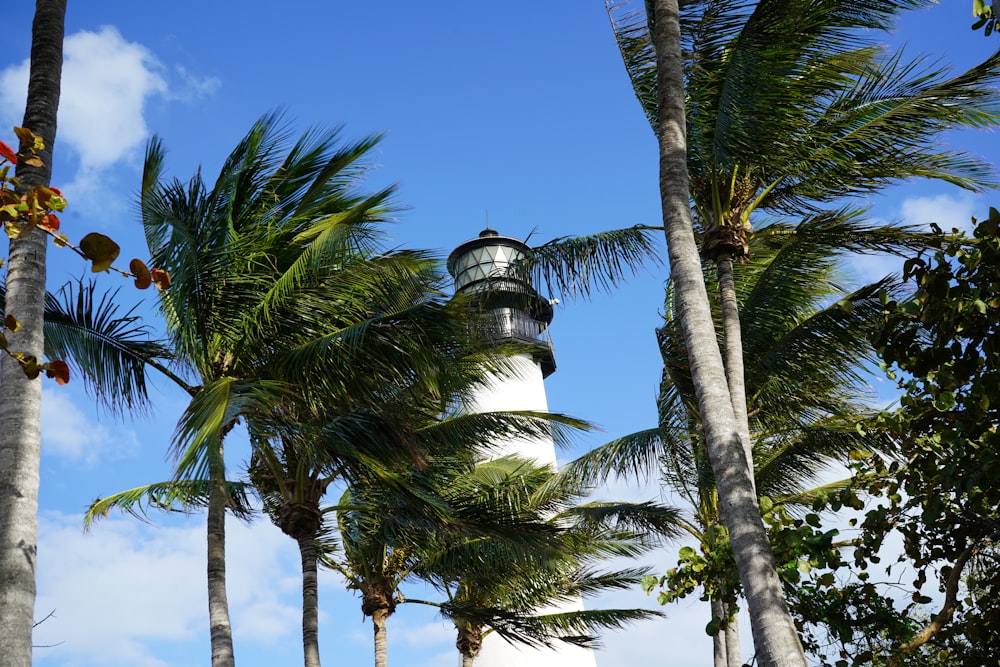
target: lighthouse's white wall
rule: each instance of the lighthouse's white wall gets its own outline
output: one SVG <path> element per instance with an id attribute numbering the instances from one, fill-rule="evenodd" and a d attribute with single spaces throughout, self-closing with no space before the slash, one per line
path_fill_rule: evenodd
<path id="1" fill-rule="evenodd" d="M 506 372 L 492 376 L 489 383 L 474 394 L 465 406 L 471 412 L 492 412 L 526 410 L 544 412 L 548 410 L 542 374 L 539 365 L 528 353 L 512 357 Z M 551 436 L 539 439 L 518 438 L 492 444 L 487 454 L 487 458 L 516 455 L 556 468 L 556 459 L 554 446 Z"/>
<path id="2" fill-rule="evenodd" d="M 488 385 L 474 395 L 466 404 L 466 409 L 475 412 L 510 411 L 515 410 L 548 411 L 541 366 L 528 354 L 513 357 L 508 373 L 494 376 Z M 558 642 L 551 648 L 532 648 L 510 644 L 492 632 L 484 639 L 482 651 L 473 664 L 477 667 L 597 667 L 593 650 Z M 555 468 L 556 458 L 554 443 L 551 437 L 540 439 L 519 438 L 495 444 L 488 453 L 489 458 L 515 454 Z M 546 608 L 543 612 L 575 611 L 583 609 L 582 601 L 567 601 L 558 607 Z"/>

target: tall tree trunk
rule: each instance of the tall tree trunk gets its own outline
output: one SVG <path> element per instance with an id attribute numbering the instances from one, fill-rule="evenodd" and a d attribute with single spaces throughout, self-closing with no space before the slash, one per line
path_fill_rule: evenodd
<path id="1" fill-rule="evenodd" d="M 647 6 L 652 5 L 651 32 L 657 57 L 659 108 L 658 133 L 660 148 L 660 189 L 669 260 L 676 290 L 678 311 L 690 360 L 692 377 L 704 426 L 707 446 L 717 484 L 722 515 L 729 531 L 742 584 L 750 609 L 755 644 L 763 667 L 806 667 L 805 658 L 793 623 L 789 614 L 753 489 L 731 400 L 721 355 L 717 342 L 691 221 L 686 155 L 685 117 L 678 0 L 647 0 Z"/>
<path id="2" fill-rule="evenodd" d="M 302 619 L 302 636 L 305 667 L 320 667 L 320 659 L 318 633 L 318 583 L 316 545 L 315 543 L 316 535 L 310 536 L 299 536 L 297 540 L 300 552 L 302 571 L 302 594 L 303 598 Z"/>
<path id="3" fill-rule="evenodd" d="M 228 501 L 225 485 L 225 478 L 222 441 L 220 439 L 217 452 L 209 453 L 209 473 L 210 487 L 207 511 L 207 575 L 212 667 L 235 667 L 232 633 L 227 597 L 226 578 L 225 533 L 225 512 Z"/>
<path id="4" fill-rule="evenodd" d="M 30 667 L 32 660 L 32 634 L 34 614 L 37 543 L 37 513 L 40 466 L 40 418 L 41 380 L 28 380 L 17 362 L 5 354 L 0 362 L 0 656 L 5 667 Z M 39 156 L 44 164 L 34 168 L 22 160 L 15 171 L 23 189 L 49 184 L 60 91 L 66 0 L 37 0 L 33 24 L 29 83 L 23 126 L 42 137 L 45 147 Z M 7 263 L 7 313 L 15 316 L 21 323 L 20 331 L 8 335 L 10 349 L 42 358 L 47 236 L 37 228 L 23 238 L 11 239 Z"/>
<path id="5" fill-rule="evenodd" d="M 713 642 L 713 661 L 714 667 L 729 667 L 729 662 L 727 654 L 727 644 L 725 640 L 725 631 L 720 629 L 716 634 L 712 636 Z M 710 602 L 711 608 L 711 612 L 713 619 L 718 618 L 723 618 L 725 613 L 725 605 L 720 601 L 713 598 Z"/>
<path id="6" fill-rule="evenodd" d="M 728 663 L 728 667 L 742 667 L 743 663 L 741 659 L 742 649 L 740 642 L 738 620 L 738 611 L 729 626 L 724 631 L 725 635 L 726 651 Z"/>
<path id="7" fill-rule="evenodd" d="M 372 614 L 374 638 L 374 661 L 375 667 L 387 667 L 387 643 L 386 630 L 389 613 L 387 609 L 378 609 Z"/>
<path id="8" fill-rule="evenodd" d="M 738 614 L 725 629 L 720 629 L 713 637 L 713 660 L 715 667 L 742 667 L 741 652 L 738 630 Z M 713 598 L 710 603 L 713 618 L 725 618 L 727 611 L 726 605 L 721 601 Z"/>
<path id="9" fill-rule="evenodd" d="M 730 397 L 751 482 L 756 494 L 755 488 L 752 443 L 749 429 L 741 326 L 732 258 L 728 255 L 723 255 L 716 260 L 725 346 L 725 368 Z"/>
<path id="10" fill-rule="evenodd" d="M 473 667 L 475 656 L 466 654 L 462 654 L 462 667 Z"/>

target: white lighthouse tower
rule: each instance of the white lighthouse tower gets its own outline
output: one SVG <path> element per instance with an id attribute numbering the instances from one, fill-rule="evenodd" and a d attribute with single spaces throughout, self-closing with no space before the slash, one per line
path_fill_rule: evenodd
<path id="1" fill-rule="evenodd" d="M 496 329 L 491 331 L 498 343 L 515 342 L 538 344 L 536 352 L 519 354 L 513 361 L 510 372 L 494 376 L 488 385 L 471 398 L 465 407 L 471 411 L 482 412 L 523 410 L 545 412 L 548 408 L 543 380 L 555 371 L 555 360 L 547 329 L 553 318 L 552 304 L 535 290 L 528 276 L 518 269 L 518 262 L 530 256 L 531 248 L 520 240 L 502 236 L 488 227 L 475 238 L 460 245 L 448 256 L 447 267 L 454 279 L 456 292 L 475 293 L 492 316 Z M 475 662 L 476 667 L 597 667 L 593 650 L 558 642 L 551 648 L 532 648 L 511 644 L 491 632 L 484 640 L 482 650 Z M 517 455 L 556 468 L 554 441 L 549 437 L 511 440 L 491 449 L 491 456 Z M 538 611 L 548 613 L 583 610 L 582 601 L 574 601 Z"/>

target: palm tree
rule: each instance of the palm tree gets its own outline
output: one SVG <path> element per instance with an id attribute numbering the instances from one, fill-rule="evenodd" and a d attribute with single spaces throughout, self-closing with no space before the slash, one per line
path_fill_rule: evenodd
<path id="1" fill-rule="evenodd" d="M 597 630 L 622 628 L 627 623 L 659 615 L 643 609 L 572 609 L 585 597 L 634 585 L 644 574 L 639 567 L 607 572 L 596 569 L 601 561 L 615 556 L 633 558 L 657 544 L 661 538 L 676 535 L 678 519 L 675 509 L 647 503 L 599 503 L 576 504 L 587 491 L 568 476 L 556 475 L 546 467 L 526 466 L 523 461 L 507 458 L 483 463 L 460 479 L 451 492 L 475 494 L 484 489 L 504 490 L 485 494 L 491 502 L 538 512 L 559 528 L 562 547 L 541 555 L 534 550 L 498 548 L 496 542 L 465 540 L 442 546 L 418 566 L 417 575 L 433 583 L 447 598 L 444 602 L 409 601 L 436 606 L 457 628 L 457 645 L 465 667 L 472 667 L 486 637 L 493 633 L 510 643 L 533 647 L 552 647 L 557 642 L 586 648 L 597 645 Z M 545 611 L 554 606 L 562 611 Z"/>
<path id="2" fill-rule="evenodd" d="M 431 379 L 425 375 L 412 387 L 395 387 L 387 422 L 371 423 L 354 433 L 342 428 L 343 417 L 333 420 L 344 444 L 359 440 L 379 440 L 395 444 L 395 449 L 419 452 L 420 465 L 399 461 L 385 469 L 348 477 L 349 486 L 338 504 L 321 512 L 336 512 L 339 541 L 327 533 L 322 558 L 324 565 L 341 573 L 350 588 L 360 591 L 364 616 L 373 618 L 376 666 L 386 664 L 386 623 L 399 601 L 399 588 L 431 548 L 428 544 L 488 535 L 503 540 L 522 540 L 534 531 L 545 541 L 551 531 L 532 515 L 519 515 L 516 521 L 475 499 L 449 496 L 445 491 L 459 473 L 474 465 L 478 447 L 487 442 L 501 442 L 512 438 L 567 437 L 567 430 L 585 428 L 585 423 L 558 414 L 523 412 L 463 413 L 452 410 L 468 392 L 474 391 L 494 373 L 509 371 L 503 358 L 494 357 L 505 350 L 486 343 L 491 352 L 470 355 L 468 344 L 483 345 L 467 339 L 467 344 L 450 357 L 450 371 Z M 472 314 L 460 298 L 454 302 L 463 313 Z M 481 327 L 468 325 L 460 330 L 466 334 L 477 332 Z M 321 538 L 318 524 L 309 539 Z"/>
<path id="3" fill-rule="evenodd" d="M 893 291 L 896 284 L 885 279 L 847 294 L 837 281 L 838 257 L 851 249 L 840 246 L 840 238 L 887 242 L 906 230 L 866 225 L 858 212 L 842 211 L 839 216 L 814 216 L 795 226 L 776 222 L 759 230 L 750 241 L 754 256 L 736 272 L 736 289 L 742 312 L 757 492 L 779 503 L 816 497 L 807 493 L 825 471 L 855 450 L 889 450 L 892 444 L 883 433 L 869 429 L 862 434 L 856 426 L 872 415 L 861 399 L 866 395 L 866 374 L 860 369 L 875 355 L 869 339 L 879 324 L 881 290 Z M 655 474 L 692 507 L 685 529 L 709 551 L 716 549 L 714 526 L 720 525 L 719 499 L 706 452 L 691 376 L 689 355 L 684 349 L 673 290 L 667 291 L 666 321 L 658 336 L 665 367 L 659 402 L 660 426 L 608 443 L 570 465 L 568 473 L 589 481 L 611 474 Z M 723 623 L 723 630 L 715 636 L 717 665 L 741 665 L 734 624 Z M 713 599 L 713 617 L 727 620 L 735 598 Z M 721 331 L 721 309 L 716 302 L 716 313 Z M 708 270 L 709 284 L 716 280 Z"/>
<path id="4" fill-rule="evenodd" d="M 286 413 L 271 421 L 256 418 L 250 423 L 253 452 L 249 475 L 273 522 L 299 545 L 303 574 L 303 640 L 306 667 L 319 666 L 317 572 L 319 539 L 325 534 L 324 515 L 343 508 L 345 500 L 335 507 L 322 507 L 323 498 L 331 483 L 348 483 L 353 488 L 370 488 L 393 499 L 396 512 L 405 512 L 409 518 L 447 522 L 448 508 L 432 494 L 428 496 L 407 470 L 426 468 L 428 457 L 439 458 L 449 451 L 471 452 L 471 444 L 481 438 L 528 434 L 535 436 L 560 422 L 576 426 L 577 422 L 555 415 L 487 415 L 443 420 L 438 416 L 459 399 L 460 392 L 482 381 L 487 371 L 497 368 L 470 354 L 468 334 L 477 330 L 463 317 L 470 312 L 458 301 L 449 303 L 435 322 L 445 324 L 449 313 L 460 317 L 426 342 L 437 347 L 435 367 L 407 374 L 407 382 L 381 388 L 379 410 L 357 408 L 355 396 L 327 405 L 316 423 L 290 422 Z M 351 578 L 366 590 L 385 585 L 386 574 L 377 584 L 375 570 L 368 569 L 365 576 Z M 376 639 L 384 637 L 382 613 L 370 612 L 376 622 Z"/>
<path id="5" fill-rule="evenodd" d="M 997 76 L 998 57 L 957 77 L 945 78 L 945 71 L 922 71 L 918 63 L 903 63 L 899 56 L 879 59 L 876 46 L 859 31 L 887 28 L 901 8 L 923 4 L 918 1 L 797 3 L 790 0 L 731 2 L 707 0 L 683 3 L 683 16 L 668 12 L 678 32 L 657 34 L 649 2 L 646 17 L 614 19 L 617 7 L 611 9 L 617 35 L 634 88 L 662 143 L 671 139 L 656 122 L 660 110 L 672 114 L 674 126 L 682 128 L 679 93 L 687 86 L 688 167 L 691 175 L 691 196 L 703 235 L 702 256 L 716 262 L 724 314 L 727 380 L 745 451 L 749 445 L 738 313 L 731 264 L 747 255 L 751 213 L 760 208 L 786 213 L 817 212 L 817 205 L 850 194 L 872 192 L 895 180 L 915 176 L 939 178 L 976 191 L 989 183 L 988 166 L 969 155 L 943 150 L 931 140 L 942 130 L 995 123 L 993 94 L 986 84 Z M 673 79 L 656 80 L 670 63 Z M 679 23 L 686 24 L 682 47 Z M 670 62 L 654 60 L 670 54 Z M 675 107 L 663 107 L 671 99 Z"/>
<path id="6" fill-rule="evenodd" d="M 303 640 L 306 665 L 319 665 L 315 539 L 323 521 L 319 501 L 332 481 L 374 478 L 406 495 L 386 469 L 411 466 L 424 455 L 407 429 L 417 415 L 434 419 L 478 382 L 506 368 L 503 349 L 469 354 L 481 344 L 471 339 L 473 312 L 462 299 L 446 299 L 436 262 L 420 252 L 379 253 L 372 225 L 389 190 L 365 199 L 352 197 L 347 188 L 356 172 L 351 165 L 374 143 L 374 139 L 329 156 L 322 155 L 332 138 L 319 139 L 312 148 L 301 139 L 284 163 L 268 173 L 274 118 L 264 118 L 230 157 L 215 188 L 209 192 L 198 177 L 188 185 L 157 183 L 163 152 L 155 139 L 148 150 L 142 203 L 153 260 L 170 268 L 176 283 L 163 303 L 177 358 L 188 360 L 205 387 L 183 385 L 194 398 L 178 429 L 177 444 L 190 443 L 179 459 L 177 481 L 136 488 L 94 503 L 88 513 L 88 522 L 115 507 L 131 511 L 163 506 L 209 507 L 210 535 L 220 535 L 223 501 L 201 493 L 220 487 L 225 475 L 216 443 L 238 417 L 248 420 L 255 450 L 250 476 L 279 527 L 299 543 L 303 567 Z M 649 254 L 647 230 L 636 228 L 575 239 L 558 239 L 540 248 L 532 270 L 551 272 L 554 285 L 587 293 L 592 282 L 610 288 Z M 462 430 L 477 419 L 500 437 L 513 432 L 491 415 L 448 421 L 449 428 Z M 558 416 L 514 415 L 530 432 L 551 428 Z M 210 598 L 217 628 L 224 609 L 224 590 L 217 583 Z M 221 573 L 224 559 L 216 536 L 210 572 Z M 235 402 L 223 407 L 226 382 L 242 385 Z M 240 227 L 226 229 L 232 208 L 248 212 Z M 225 655 L 231 654 L 231 641 L 221 631 L 214 642 Z M 220 375 L 220 394 L 205 399 L 214 374 Z M 243 358 L 245 378 L 228 366 Z M 205 289 L 222 283 L 238 294 Z M 310 385 L 290 390 L 303 377 L 310 377 Z M 229 298 L 246 298 L 243 309 Z M 230 501 L 231 509 L 245 511 L 242 505 Z M 243 494 L 245 487 L 226 483 Z"/>
<path id="7" fill-rule="evenodd" d="M 816 205 L 850 195 L 874 192 L 895 181 L 916 176 L 944 180 L 977 192 L 992 184 L 991 169 L 983 161 L 965 153 L 943 150 L 934 140 L 941 132 L 960 127 L 982 127 L 997 123 L 995 94 L 989 86 L 996 79 L 1000 62 L 997 56 L 956 77 L 946 78 L 947 70 L 922 67 L 920 61 L 904 62 L 900 54 L 882 59 L 874 39 L 857 33 L 889 28 L 894 15 L 905 7 L 930 3 L 914 2 L 815 4 L 806 10 L 790 10 L 788 2 L 730 3 L 712 1 L 687 3 L 685 77 L 690 103 L 687 115 L 692 198 L 702 239 L 702 257 L 716 263 L 722 300 L 729 382 L 738 419 L 746 411 L 738 321 L 731 265 L 748 255 L 752 214 L 759 210 L 786 213 L 817 212 Z M 615 31 L 634 89 L 649 118 L 656 118 L 657 100 L 649 33 L 644 19 L 620 14 L 621 6 L 608 2 Z"/>
<path id="8" fill-rule="evenodd" d="M 225 510 L 232 500 L 227 491 L 222 441 L 239 419 L 270 415 L 274 405 L 293 405 L 304 414 L 329 397 L 355 397 L 362 406 L 378 399 L 379 390 L 419 368 L 424 356 L 419 330 L 439 316 L 442 299 L 430 260 L 416 252 L 380 253 L 378 224 L 386 219 L 392 187 L 367 195 L 354 189 L 365 168 L 364 160 L 378 136 L 338 147 L 339 131 L 310 131 L 290 145 L 274 113 L 258 121 L 225 162 L 216 183 L 210 189 L 198 174 L 189 183 L 162 180 L 164 151 L 157 138 L 147 148 L 140 203 L 143 223 L 153 262 L 171 272 L 174 287 L 160 296 L 170 344 L 177 359 L 201 384 L 190 388 L 191 400 L 175 431 L 176 481 L 208 480 L 208 573 L 213 665 L 234 664 L 225 583 Z M 184 484 L 176 485 L 177 500 L 184 500 Z"/>
<path id="9" fill-rule="evenodd" d="M 5 353 L 0 360 L 0 502 L 0 615 L 0 651 L 6 663 L 15 667 L 28 667 L 31 663 L 37 541 L 37 504 L 40 457 L 40 417 L 41 383 L 26 376 L 17 360 Z M 53 145 L 56 137 L 56 115 L 59 102 L 66 0 L 37 0 L 33 23 L 28 92 L 23 125 L 42 139 L 45 147 L 38 152 L 40 165 L 22 159 L 15 170 L 22 191 L 50 184 Z M 33 229 L 23 236 L 11 236 L 6 275 L 8 313 L 15 315 L 22 325 L 17 332 L 10 332 L 9 343 L 13 349 L 38 359 L 43 354 L 43 317 L 45 290 L 47 236 L 41 230 Z M 26 156 L 34 149 L 23 140 L 19 151 Z"/>
<path id="10" fill-rule="evenodd" d="M 611 527 L 614 518 L 633 519 L 660 530 L 675 516 L 668 510 L 647 506 L 566 507 L 582 493 L 570 491 L 547 466 L 540 466 L 511 456 L 477 464 L 469 449 L 463 456 L 438 459 L 426 479 L 452 511 L 449 523 L 417 522 L 383 486 L 348 489 L 336 511 L 340 542 L 325 555 L 324 562 L 341 573 L 362 596 L 362 611 L 374 621 L 376 667 L 386 665 L 386 622 L 401 602 L 432 605 L 455 623 L 464 664 L 471 665 L 486 634 L 495 629 L 507 639 L 537 646 L 559 640 L 584 645 L 593 643 L 592 630 L 614 626 L 653 615 L 644 610 L 596 610 L 543 614 L 537 610 L 550 603 L 578 599 L 579 595 L 628 586 L 643 574 L 635 569 L 600 574 L 587 566 L 615 555 L 634 556 L 643 549 L 635 533 Z M 428 580 L 448 595 L 444 603 L 403 598 L 401 584 L 413 577 Z"/>
<path id="11" fill-rule="evenodd" d="M 752 623 L 763 666 L 805 667 L 805 658 L 784 598 L 754 492 L 754 484 L 743 445 L 744 439 L 733 406 L 725 369 L 716 337 L 696 244 L 690 207 L 680 13 L 677 0 L 647 0 L 647 18 L 655 60 L 657 107 L 655 131 L 659 141 L 661 205 L 670 266 L 677 296 L 679 319 L 684 332 L 685 345 L 692 360 L 692 377 L 703 421 L 708 452 L 717 481 L 720 503 L 726 508 L 724 520 L 730 531 L 734 554 L 747 597 L 751 601 Z"/>

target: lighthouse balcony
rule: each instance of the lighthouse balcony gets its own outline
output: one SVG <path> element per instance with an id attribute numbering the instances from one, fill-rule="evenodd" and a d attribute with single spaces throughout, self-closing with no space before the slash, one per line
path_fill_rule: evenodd
<path id="1" fill-rule="evenodd" d="M 498 343 L 523 343 L 533 346 L 533 357 L 540 365 L 544 378 L 550 375 L 556 370 L 553 345 L 547 329 L 547 323 L 536 319 L 522 310 L 513 308 L 491 308 L 488 336 Z"/>

